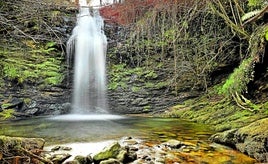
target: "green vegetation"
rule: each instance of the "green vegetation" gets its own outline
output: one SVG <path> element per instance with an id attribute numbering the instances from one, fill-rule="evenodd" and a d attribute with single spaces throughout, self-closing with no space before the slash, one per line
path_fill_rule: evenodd
<path id="1" fill-rule="evenodd" d="M 212 13 L 211 9 L 207 8 L 200 8 L 200 6 L 208 6 L 204 1 L 191 1 L 189 4 L 179 1 L 167 3 L 164 1 L 159 1 L 155 8 L 148 10 L 145 15 L 141 18 L 131 27 L 130 34 L 124 37 L 127 39 L 122 43 L 122 46 L 116 48 L 110 55 L 113 60 L 118 60 L 118 55 L 122 62 L 133 67 L 146 67 L 148 71 L 155 71 L 157 66 L 160 71 L 164 71 L 167 73 L 165 81 L 176 94 L 182 90 L 188 90 L 195 89 L 206 90 L 210 80 L 210 75 L 213 71 L 217 70 L 218 66 L 225 66 L 229 64 L 229 62 L 234 60 L 232 56 L 235 52 L 232 46 L 233 42 L 227 42 L 232 33 L 228 27 L 224 23 L 219 21 L 219 16 Z M 227 52 L 231 55 L 226 56 Z"/>
<path id="2" fill-rule="evenodd" d="M 151 108 L 151 106 L 149 105 L 145 106 L 143 108 L 145 112 L 150 110 Z"/>
<path id="3" fill-rule="evenodd" d="M 220 94 L 224 94 L 228 97 L 229 96 L 231 96 L 236 93 L 241 94 L 246 92 L 247 90 L 247 85 L 249 82 L 249 81 L 253 79 L 253 75 L 251 74 L 253 71 L 253 65 L 252 58 L 250 58 L 246 60 L 243 60 L 242 64 L 236 69 L 234 71 L 226 81 L 222 87 L 219 91 Z"/>
<path id="4" fill-rule="evenodd" d="M 240 109 L 245 109 L 249 112 L 265 112 L 262 103 L 267 102 L 267 98 L 258 99 L 257 92 L 260 94 L 263 90 L 266 95 L 266 89 L 255 92 L 258 88 L 267 88 L 267 62 L 264 61 L 267 57 L 268 26 L 264 16 L 268 9 L 267 4 L 262 0 L 255 0 L 243 1 L 231 0 L 227 3 L 223 0 L 203 1 L 190 1 L 186 3 L 179 1 L 167 3 L 166 1 L 159 1 L 149 7 L 143 11 L 144 15 L 126 28 L 131 31 L 120 37 L 127 39 L 119 43 L 121 44 L 110 51 L 109 57 L 113 60 L 119 61 L 125 65 L 121 69 L 120 73 L 113 72 L 116 68 L 112 68 L 110 89 L 115 89 L 119 87 L 124 88 L 134 79 L 139 82 L 144 82 L 142 86 L 133 85 L 130 89 L 134 92 L 138 92 L 146 88 L 157 88 L 166 87 L 170 88 L 170 92 L 177 94 L 183 91 L 201 90 L 209 94 L 210 87 L 217 86 L 217 91 L 213 93 L 212 97 L 220 97 L 215 107 L 213 107 L 214 111 L 225 112 L 220 110 L 225 106 L 238 112 L 234 117 L 239 117 L 239 112 L 245 112 Z M 167 74 L 163 79 L 160 75 L 161 70 Z M 146 71 L 150 73 L 141 76 L 142 73 Z M 146 80 L 146 75 L 150 76 L 150 80 Z M 255 86 L 249 88 L 249 84 Z M 205 99 L 204 102 L 209 101 L 209 99 Z"/>
<path id="5" fill-rule="evenodd" d="M 26 85 L 41 86 L 47 86 L 60 84 L 63 79 L 63 71 L 62 62 L 64 59 L 62 55 L 64 50 L 62 46 L 64 38 L 63 37 L 64 34 L 59 31 L 57 27 L 61 26 L 64 22 L 63 17 L 68 14 L 68 11 L 64 12 L 58 5 L 52 5 L 47 1 L 38 2 L 28 1 L 20 1 L 16 2 L 8 0 L 4 2 L 1 2 L 0 31 L 1 36 L 0 45 L 0 56 L 2 60 L 0 62 L 0 75 L 1 77 L 0 86 L 20 86 L 22 87 Z"/>
<path id="6" fill-rule="evenodd" d="M 248 110 L 243 110 L 235 104 L 225 99 L 220 100 L 222 101 L 214 100 L 214 101 L 210 98 L 203 96 L 204 97 L 186 101 L 182 104 L 172 107 L 169 111 L 161 116 L 168 117 L 177 117 L 211 125 L 211 128 L 217 131 L 223 131 L 235 128 L 243 127 L 244 126 L 261 118 L 268 117 L 267 109 L 260 104 L 258 108 L 262 109 L 258 112 L 252 112 Z"/>
<path id="7" fill-rule="evenodd" d="M 12 50 L 9 51 L 0 49 L 0 55 L 3 56 L 3 60 L 0 63 L 1 67 L 3 68 L 0 74 L 6 79 L 17 84 L 21 84 L 28 83 L 34 84 L 55 85 L 61 83 L 63 76 L 61 68 L 62 58 L 56 53 L 60 53 L 55 51 L 55 49 L 51 47 L 52 43 L 48 42 L 44 47 L 38 48 L 34 48 L 30 51 Z M 33 45 L 27 45 L 29 46 L 36 47 Z"/>
<path id="8" fill-rule="evenodd" d="M 250 81 L 254 80 L 255 69 L 254 71 L 254 69 L 256 64 L 261 62 L 262 58 L 264 58 L 265 52 L 265 43 L 266 45 L 265 37 L 268 27 L 268 25 L 263 25 L 259 27 L 258 27 L 256 31 L 253 32 L 250 38 L 249 43 L 249 57 L 243 60 L 239 67 L 234 70 L 234 71 L 229 77 L 221 88 L 220 87 L 219 93 L 224 95 L 229 98 L 232 97 L 241 108 L 251 110 L 258 110 L 259 108 L 249 100 L 242 95 L 246 93 L 247 93 L 247 88 Z"/>
<path id="9" fill-rule="evenodd" d="M 11 119 L 16 117 L 14 116 L 15 110 L 14 109 L 6 109 L 1 112 L 0 113 L 0 120 L 6 120 Z"/>
<path id="10" fill-rule="evenodd" d="M 114 90 L 119 88 L 123 89 L 127 89 L 127 84 L 130 83 L 137 82 L 141 83 L 145 83 L 145 87 L 148 88 L 152 88 L 154 87 L 163 85 L 163 83 L 160 83 L 161 85 L 158 86 L 159 83 L 154 83 L 148 82 L 158 78 L 158 76 L 156 72 L 152 70 L 149 70 L 145 67 L 128 68 L 126 64 L 120 64 L 116 65 L 112 65 L 109 72 L 109 78 L 108 89 Z M 130 89 L 134 92 L 137 92 L 141 90 L 142 87 L 136 86 L 134 86 Z"/>
<path id="11" fill-rule="evenodd" d="M 263 0 L 248 0 L 248 6 L 251 7 L 259 7 L 263 6 L 263 5 L 265 1 Z"/>

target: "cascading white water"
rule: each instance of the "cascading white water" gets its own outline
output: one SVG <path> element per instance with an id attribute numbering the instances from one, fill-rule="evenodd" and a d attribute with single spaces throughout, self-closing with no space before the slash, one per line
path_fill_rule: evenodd
<path id="1" fill-rule="evenodd" d="M 87 4 L 86 0 L 80 0 L 79 2 L 80 8 L 79 13 L 77 16 L 77 22 L 76 26 L 73 30 L 72 35 L 68 41 L 67 46 L 67 54 L 70 61 L 73 51 L 75 55 L 74 60 L 74 84 L 72 106 L 73 106 L 72 113 L 78 114 L 97 113 L 102 113 L 106 112 L 107 107 L 106 98 L 106 81 L 105 64 L 105 60 L 107 45 L 107 40 L 103 30 L 104 23 L 97 9 L 90 13 L 89 7 Z"/>

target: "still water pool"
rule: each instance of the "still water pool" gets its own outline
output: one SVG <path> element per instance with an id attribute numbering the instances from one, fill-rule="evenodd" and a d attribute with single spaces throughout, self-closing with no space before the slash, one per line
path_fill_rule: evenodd
<path id="1" fill-rule="evenodd" d="M 48 145 L 55 144 L 59 144 L 69 142 L 92 142 L 113 139 L 118 139 L 124 136 L 130 136 L 153 141 L 160 142 L 169 139 L 174 139 L 185 140 L 193 142 L 205 140 L 213 133 L 207 126 L 197 124 L 183 120 L 169 118 L 169 119 L 162 118 L 134 117 L 111 115 L 67 115 L 62 117 L 38 118 L 16 121 L 5 122 L 0 124 L 0 134 L 3 135 L 27 137 L 40 137 L 45 139 Z"/>
<path id="2" fill-rule="evenodd" d="M 214 133 L 208 126 L 198 124 L 180 119 L 170 118 L 156 118 L 107 115 L 65 115 L 67 116 L 51 117 L 43 117 L 24 120 L 3 122 L 0 123 L 0 135 L 28 137 L 40 137 L 46 139 L 46 146 L 70 143 L 93 143 L 111 140 L 117 140 L 127 136 L 138 138 L 145 141 L 146 143 L 155 144 L 161 143 L 171 139 L 174 139 L 195 144 L 198 143 L 203 147 L 210 147 L 212 143 L 208 141 L 209 136 Z M 212 152 L 210 150 L 209 154 L 205 152 L 197 154 L 200 158 L 209 158 L 216 159 L 211 163 L 217 162 L 216 158 L 225 158 L 232 163 L 254 163 L 254 160 L 234 150 L 223 147 Z"/>

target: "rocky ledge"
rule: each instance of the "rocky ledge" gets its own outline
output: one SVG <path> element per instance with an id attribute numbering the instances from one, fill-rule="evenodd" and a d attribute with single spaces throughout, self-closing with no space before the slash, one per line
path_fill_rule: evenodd
<path id="1" fill-rule="evenodd" d="M 246 126 L 241 128 L 233 129 L 220 133 L 214 134 L 210 139 L 215 142 L 230 146 L 238 150 L 243 153 L 248 155 L 256 159 L 261 162 L 268 162 L 268 125 L 267 127 L 268 122 L 268 118 L 265 118 L 252 123 Z"/>

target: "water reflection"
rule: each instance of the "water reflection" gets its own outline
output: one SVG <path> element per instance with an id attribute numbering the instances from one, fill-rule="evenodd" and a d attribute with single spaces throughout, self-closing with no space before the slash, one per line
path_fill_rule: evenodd
<path id="1" fill-rule="evenodd" d="M 177 119 L 152 118 L 134 117 L 116 117 L 112 119 L 103 119 L 104 117 L 100 117 L 101 119 L 89 119 L 86 117 L 82 117 L 88 119 L 83 119 L 79 121 L 74 118 L 70 120 L 66 119 L 61 119 L 61 117 L 57 119 L 53 118 L 37 118 L 33 119 L 0 123 L 0 134 L 3 135 L 15 136 L 30 137 L 41 137 L 47 140 L 47 144 L 74 142 L 79 142 L 98 141 L 110 139 L 118 139 L 124 136 L 131 136 L 157 141 L 164 141 L 170 138 L 182 139 L 191 141 L 200 140 L 206 140 L 212 132 L 207 127 L 189 122 Z"/>

